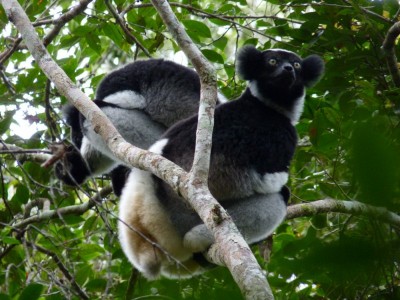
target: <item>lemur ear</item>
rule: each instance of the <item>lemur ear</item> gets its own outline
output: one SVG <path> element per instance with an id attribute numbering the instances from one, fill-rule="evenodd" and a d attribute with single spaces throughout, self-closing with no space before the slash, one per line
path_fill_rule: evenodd
<path id="1" fill-rule="evenodd" d="M 322 76 L 324 72 L 324 62 L 320 56 L 316 55 L 310 55 L 303 60 L 302 65 L 302 76 L 304 83 L 306 87 L 311 87 L 317 83 Z"/>
<path id="2" fill-rule="evenodd" d="M 257 79 L 260 74 L 260 70 L 265 62 L 263 60 L 263 55 L 261 51 L 257 50 L 253 45 L 247 45 L 240 49 L 237 58 L 237 71 L 240 77 L 247 80 Z"/>

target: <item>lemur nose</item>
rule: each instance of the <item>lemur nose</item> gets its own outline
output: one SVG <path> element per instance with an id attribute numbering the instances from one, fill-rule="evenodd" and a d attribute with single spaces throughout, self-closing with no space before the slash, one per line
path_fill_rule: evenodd
<path id="1" fill-rule="evenodd" d="M 290 65 L 286 65 L 285 64 L 284 69 L 289 72 L 293 71 L 293 67 Z"/>

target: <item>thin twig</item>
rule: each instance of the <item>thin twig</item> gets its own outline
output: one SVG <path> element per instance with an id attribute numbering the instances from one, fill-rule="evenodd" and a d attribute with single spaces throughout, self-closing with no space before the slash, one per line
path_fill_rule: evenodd
<path id="1" fill-rule="evenodd" d="M 52 117 L 51 114 L 52 108 L 50 102 L 50 98 L 51 82 L 48 78 L 46 81 L 44 98 L 45 108 L 46 124 L 49 129 L 52 142 L 56 141 L 56 136 L 58 136 L 59 135 L 58 130 L 56 123 Z"/>
<path id="2" fill-rule="evenodd" d="M 13 230 L 24 228 L 28 225 L 34 223 L 45 221 L 51 219 L 58 218 L 69 215 L 80 215 L 86 212 L 96 205 L 96 203 L 100 202 L 102 198 L 106 197 L 112 192 L 112 188 L 108 186 L 103 188 L 98 194 L 91 198 L 86 202 L 79 205 L 75 205 L 64 207 L 58 209 L 45 211 L 33 216 L 29 217 L 18 223 L 12 225 Z"/>
<path id="3" fill-rule="evenodd" d="M 196 8 L 190 5 L 174 2 L 169 2 L 170 6 L 177 7 L 185 9 L 194 13 L 200 17 L 204 18 L 204 17 L 212 19 L 216 19 L 224 21 L 232 24 L 244 29 L 251 31 L 260 35 L 267 38 L 277 42 L 286 43 L 282 41 L 279 41 L 273 36 L 268 35 L 263 32 L 256 29 L 252 27 L 241 24 L 238 22 L 234 21 L 234 19 L 241 19 L 246 17 L 234 16 L 229 16 L 211 13 L 198 8 Z M 144 4 L 133 4 L 129 5 L 126 9 L 121 12 L 120 15 L 121 16 L 125 15 L 129 10 L 136 8 L 142 8 L 151 7 L 151 4 L 142 3 Z M 268 18 L 279 19 L 278 17 L 268 16 L 262 16 L 258 17 L 255 16 L 251 17 L 247 17 L 248 19 L 255 19 Z"/>
<path id="4" fill-rule="evenodd" d="M 82 299 L 90 299 L 89 297 L 77 283 L 74 278 L 70 273 L 56 253 L 53 252 L 38 245 L 28 241 L 26 241 L 27 245 L 28 245 L 52 258 L 55 263 L 59 269 L 70 283 L 77 295 Z"/>
<path id="5" fill-rule="evenodd" d="M 114 17 L 116 21 L 120 26 L 125 34 L 128 40 L 128 42 L 135 43 L 139 49 L 140 48 L 147 57 L 151 57 L 151 55 L 147 49 L 142 45 L 138 39 L 134 36 L 126 25 L 123 19 L 117 12 L 111 3 L 110 0 L 105 0 L 105 3 L 108 8 L 108 9 Z"/>

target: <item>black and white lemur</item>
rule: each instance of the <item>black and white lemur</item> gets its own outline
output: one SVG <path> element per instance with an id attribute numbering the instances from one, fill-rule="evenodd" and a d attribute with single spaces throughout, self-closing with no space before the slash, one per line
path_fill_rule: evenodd
<path id="1" fill-rule="evenodd" d="M 324 70 L 324 63 L 319 56 L 313 55 L 303 59 L 291 51 L 279 49 L 260 51 L 250 45 L 239 50 L 237 61 L 237 69 L 240 76 L 249 82 L 246 91 L 236 100 L 218 105 L 216 109 L 209 179 L 209 187 L 212 194 L 227 210 L 248 243 L 255 243 L 269 236 L 285 217 L 289 192 L 286 187 L 289 165 L 294 153 L 297 141 L 297 134 L 294 126 L 298 121 L 303 109 L 306 87 L 311 87 L 319 80 Z M 193 162 L 197 115 L 181 120 L 197 109 L 199 96 L 199 79 L 195 73 L 184 67 L 161 60 L 150 60 L 134 63 L 112 73 L 103 80 L 97 93 L 97 103 L 127 140 L 140 147 L 146 147 L 158 139 L 149 149 L 169 159 L 189 171 Z M 204 268 L 193 255 L 205 251 L 213 242 L 213 237 L 197 215 L 167 184 L 148 172 L 133 168 L 122 191 L 119 213 L 119 236 L 122 247 L 130 262 L 150 280 L 161 275 L 171 278 L 183 278 L 203 272 Z M 90 126 L 74 109 L 70 108 L 67 112 L 67 120 L 71 127 L 73 140 L 87 162 L 85 177 L 79 175 L 74 181 L 80 184 L 89 174 L 88 168 L 94 173 L 109 171 L 119 164 Z M 58 166 L 59 177 L 64 178 L 68 172 L 74 177 L 74 168 L 82 168 L 74 165 L 77 160 L 74 155 L 68 167 Z M 163 134 L 164 130 L 181 119 Z M 94 157 L 87 154 L 91 152 L 95 153 Z"/>

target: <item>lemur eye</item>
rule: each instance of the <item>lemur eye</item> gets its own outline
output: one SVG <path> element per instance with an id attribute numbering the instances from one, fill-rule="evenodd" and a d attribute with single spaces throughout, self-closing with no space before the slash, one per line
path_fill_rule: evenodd
<path id="1" fill-rule="evenodd" d="M 272 66 L 275 66 L 277 64 L 277 60 L 275 59 L 269 59 L 268 63 Z"/>
<path id="2" fill-rule="evenodd" d="M 301 68 L 301 64 L 298 62 L 294 62 L 293 65 L 295 69 L 300 69 Z"/>

